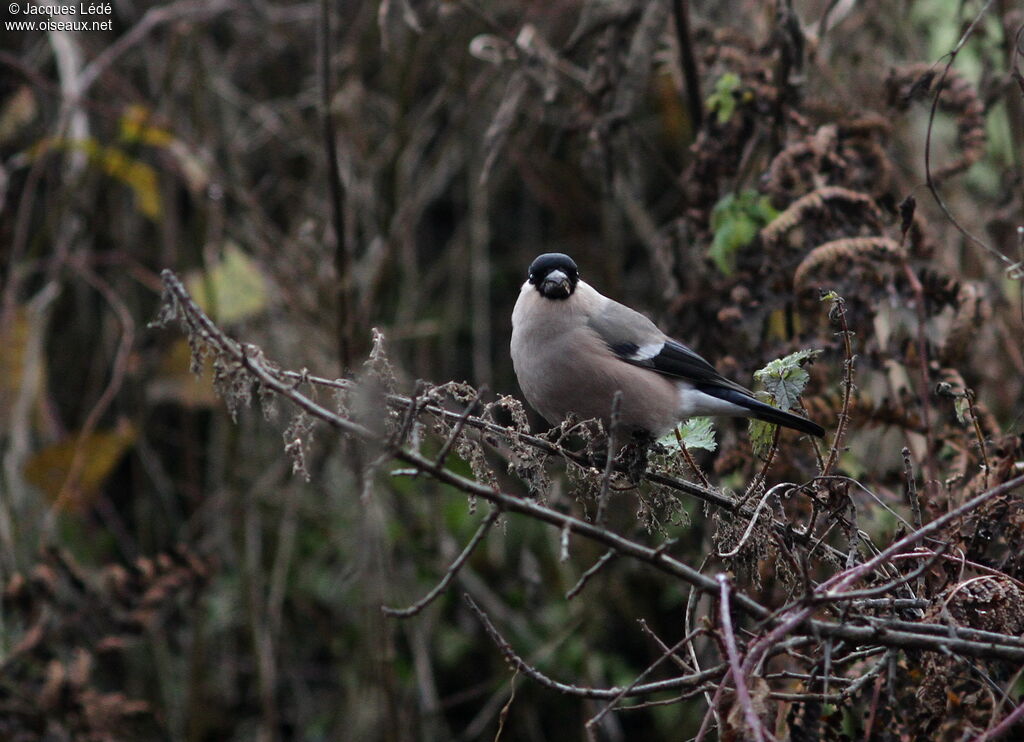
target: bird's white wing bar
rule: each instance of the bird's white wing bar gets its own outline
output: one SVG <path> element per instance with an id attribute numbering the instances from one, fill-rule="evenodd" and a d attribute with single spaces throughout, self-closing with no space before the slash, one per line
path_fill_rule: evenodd
<path id="1" fill-rule="evenodd" d="M 652 359 L 659 355 L 663 350 L 665 343 L 660 340 L 659 342 L 651 343 L 640 346 L 631 354 L 628 356 L 629 360 L 636 361 L 644 361 Z"/>

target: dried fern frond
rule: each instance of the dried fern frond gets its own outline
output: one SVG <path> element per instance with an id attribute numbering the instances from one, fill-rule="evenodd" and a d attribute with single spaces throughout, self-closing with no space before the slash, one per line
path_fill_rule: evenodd
<path id="1" fill-rule="evenodd" d="M 878 236 L 839 239 L 820 245 L 809 252 L 794 273 L 794 288 L 799 291 L 805 288 L 810 275 L 827 269 L 837 273 L 842 268 L 848 269 L 851 264 L 857 264 L 878 272 L 879 264 L 898 261 L 905 257 L 905 250 L 896 242 L 888 238 Z"/>
<path id="2" fill-rule="evenodd" d="M 928 63 L 919 63 L 893 69 L 885 83 L 890 105 L 897 110 L 907 110 L 912 101 L 932 95 L 940 95 L 938 109 L 954 116 L 957 127 L 957 145 L 960 151 L 959 158 L 931 172 L 933 181 L 939 182 L 965 171 L 983 156 L 987 140 L 983 103 L 974 87 L 957 71 L 951 68 L 942 73 Z"/>
<path id="3" fill-rule="evenodd" d="M 825 186 L 805 195 L 794 202 L 776 218 L 761 230 L 760 236 L 766 244 L 776 243 L 795 227 L 812 219 L 823 219 L 842 208 L 853 209 L 865 215 L 874 231 L 881 227 L 882 215 L 874 201 L 870 196 L 846 188 L 834 186 Z"/>
<path id="4" fill-rule="evenodd" d="M 820 127 L 811 134 L 788 145 L 773 158 L 766 175 L 765 190 L 777 198 L 791 194 L 802 186 L 811 186 L 825 170 L 838 170 L 844 165 L 838 154 L 838 127 L 833 124 Z"/>

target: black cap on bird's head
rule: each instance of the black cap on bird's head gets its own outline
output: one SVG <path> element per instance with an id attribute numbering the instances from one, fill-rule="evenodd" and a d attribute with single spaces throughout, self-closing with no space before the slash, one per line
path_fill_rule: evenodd
<path id="1" fill-rule="evenodd" d="M 529 269 L 529 283 L 535 286 L 538 292 L 546 298 L 559 300 L 566 299 L 573 294 L 579 279 L 577 264 L 567 255 L 560 253 L 547 253 L 539 256 L 533 261 Z"/>

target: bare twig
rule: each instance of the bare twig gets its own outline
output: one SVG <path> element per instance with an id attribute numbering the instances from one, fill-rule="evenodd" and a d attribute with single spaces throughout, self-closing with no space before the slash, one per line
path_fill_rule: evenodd
<path id="1" fill-rule="evenodd" d="M 990 465 L 988 457 L 986 445 L 975 403 L 975 396 L 972 389 L 968 388 L 964 390 L 964 395 L 968 403 L 969 410 L 974 431 L 982 460 L 983 476 L 983 487 L 988 489 L 990 474 Z"/>
<path id="2" fill-rule="evenodd" d="M 776 491 L 782 488 L 793 487 L 791 483 L 781 483 L 774 486 L 766 492 L 759 502 L 743 534 L 735 546 L 730 551 L 717 553 L 719 558 L 730 558 L 736 556 L 747 540 L 755 527 L 759 514 L 771 497 L 775 496 Z"/>
<path id="3" fill-rule="evenodd" d="M 1002 571 L 986 565 L 966 559 L 962 556 L 956 556 L 949 554 L 937 554 L 937 552 L 918 547 L 916 551 L 904 554 L 897 554 L 892 557 L 892 561 L 926 558 L 936 556 L 948 561 L 954 561 L 973 570 L 998 577 L 1014 583 L 1024 591 L 1024 582 Z"/>
<path id="4" fill-rule="evenodd" d="M 565 598 L 569 601 L 579 594 L 590 579 L 602 569 L 619 554 L 613 549 L 609 549 L 600 557 L 596 563 L 586 570 L 574 586 L 566 593 Z"/>
<path id="5" fill-rule="evenodd" d="M 1011 731 L 1024 720 L 1024 703 L 1021 703 L 997 725 L 975 738 L 974 742 L 986 742 L 1001 738 Z"/>
<path id="6" fill-rule="evenodd" d="M 855 607 L 868 609 L 881 608 L 889 608 L 897 610 L 904 609 L 922 609 L 930 605 L 930 601 L 922 598 L 889 598 L 873 598 L 854 600 L 853 603 Z"/>
<path id="7" fill-rule="evenodd" d="M 776 425 L 774 428 L 772 442 L 763 464 L 743 495 L 739 502 L 742 507 L 760 489 L 767 477 L 767 474 L 777 454 L 781 431 L 781 426 Z"/>
<path id="8" fill-rule="evenodd" d="M 945 81 L 959 53 L 991 5 L 993 0 L 987 0 L 962 35 L 954 49 L 949 52 L 949 59 L 938 81 L 934 87 L 935 93 L 930 110 L 925 142 L 925 164 L 926 184 L 936 203 L 953 226 L 970 242 L 978 246 L 1003 263 L 1010 269 L 1014 268 L 1014 263 L 1009 258 L 974 235 L 961 225 L 942 198 L 938 191 L 938 185 L 933 175 L 931 167 L 932 136 L 934 124 Z"/>
<path id="9" fill-rule="evenodd" d="M 409 399 L 409 403 L 406 409 L 402 424 L 395 434 L 390 444 L 391 449 L 403 447 L 412 429 L 415 420 L 421 409 L 419 398 L 427 384 L 421 380 L 417 380 L 412 394 Z"/>
<path id="10" fill-rule="evenodd" d="M 123 301 L 105 280 L 95 273 L 81 260 L 72 260 L 71 264 L 79 275 L 103 297 L 115 314 L 121 327 L 121 333 L 111 368 L 110 380 L 88 414 L 79 432 L 68 470 L 58 494 L 50 508 L 42 538 L 47 539 L 51 538 L 55 514 L 60 508 L 67 505 L 68 499 L 76 493 L 81 484 L 79 480 L 86 464 L 86 443 L 120 390 L 128 371 L 129 358 L 134 341 L 135 323 L 130 311 Z"/>
<path id="11" fill-rule="evenodd" d="M 162 25 L 184 19 L 195 21 L 212 17 L 232 10 L 237 6 L 232 2 L 209 2 L 205 0 L 181 0 L 169 5 L 163 5 L 150 8 L 134 26 L 106 47 L 85 66 L 78 78 L 78 94 L 83 97 L 104 72 L 120 57 L 132 48 L 140 43 L 153 31 Z"/>
<path id="12" fill-rule="evenodd" d="M 682 670 L 688 672 L 693 669 L 675 652 L 671 652 L 671 648 L 661 640 L 661 639 L 648 625 L 645 619 L 641 618 L 638 622 L 642 629 L 659 647 L 662 651 L 671 653 L 669 658 Z M 693 645 L 691 641 L 688 646 Z"/>
<path id="13" fill-rule="evenodd" d="M 873 571 L 880 565 L 892 559 L 895 555 L 900 554 L 924 539 L 941 530 L 948 524 L 974 510 L 990 500 L 1013 491 L 1024 485 L 1024 475 L 1020 475 L 974 497 L 962 505 L 948 512 L 888 546 L 871 559 L 851 569 L 838 574 L 822 583 L 818 588 L 818 592 L 841 590 Z"/>
<path id="14" fill-rule="evenodd" d="M 443 468 L 448 454 L 466 425 L 467 420 L 479 401 L 480 397 L 485 393 L 486 387 L 481 387 L 466 406 L 463 412 L 457 420 L 456 423 L 437 456 L 435 463 L 436 468 Z"/>
<path id="15" fill-rule="evenodd" d="M 384 606 L 380 608 L 385 615 L 398 618 L 407 618 L 417 615 L 443 592 L 495 523 L 501 514 L 501 509 L 495 506 L 480 525 L 467 545 L 447 570 L 441 581 L 428 593 L 421 599 L 407 608 L 399 609 Z"/>
<path id="16" fill-rule="evenodd" d="M 921 575 L 934 564 L 942 554 L 942 550 L 948 547 L 944 543 L 931 560 L 927 560 L 922 564 L 908 573 L 878 586 L 857 590 L 844 591 L 841 595 L 814 596 L 814 600 L 821 602 L 851 601 L 883 595 L 902 585 L 907 583 Z"/>
<path id="17" fill-rule="evenodd" d="M 670 648 L 665 649 L 661 655 L 638 675 L 632 683 L 622 689 L 620 693 L 609 701 L 598 713 L 586 722 L 586 727 L 590 729 L 596 726 L 624 698 L 639 685 L 641 681 L 645 678 L 665 660 L 670 657 L 675 657 L 675 653 L 684 646 L 691 642 L 694 636 L 703 630 L 699 629 L 686 635 Z"/>
<path id="18" fill-rule="evenodd" d="M 487 615 L 480 609 L 467 593 L 464 598 L 483 626 L 485 630 L 511 665 L 525 675 L 545 686 L 563 693 L 579 697 L 611 700 L 624 696 L 639 696 L 662 691 L 698 686 L 708 680 L 714 680 L 720 677 L 727 667 L 724 663 L 704 671 L 667 680 L 636 685 L 632 687 L 592 688 L 563 683 L 549 678 L 520 657 L 494 626 Z"/>
<path id="19" fill-rule="evenodd" d="M 928 351 L 926 333 L 927 319 L 923 286 L 908 262 L 904 260 L 903 269 L 915 298 L 915 308 L 918 320 L 917 333 L 917 364 L 919 376 L 919 396 L 921 408 L 921 417 L 925 435 L 925 452 L 924 459 L 927 475 L 924 484 L 924 491 L 930 495 L 934 492 L 938 478 L 938 471 L 935 455 L 934 431 L 931 422 L 931 402 L 930 395 L 932 387 L 929 376 L 928 365 Z"/>

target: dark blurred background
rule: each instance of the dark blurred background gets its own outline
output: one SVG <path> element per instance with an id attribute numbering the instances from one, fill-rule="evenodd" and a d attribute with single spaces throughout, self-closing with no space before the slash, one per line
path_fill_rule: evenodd
<path id="1" fill-rule="evenodd" d="M 602 686 L 629 682 L 660 652 L 636 627 L 642 616 L 670 643 L 681 637 L 686 591 L 633 564 L 604 572 L 573 602 L 562 596 L 602 551 L 582 542 L 563 563 L 557 531 L 513 517 L 482 546 L 440 602 L 409 622 L 383 618 L 380 604 L 407 605 L 435 583 L 480 520 L 463 496 L 428 481 L 379 476 L 360 493 L 336 438 L 319 428 L 307 448 L 308 480 L 292 475 L 282 436 L 292 414 L 282 403 L 274 421 L 247 407 L 233 421 L 206 376 L 191 376 L 187 341 L 173 329 L 149 329 L 161 299 L 160 269 L 173 268 L 219 324 L 287 368 L 332 376 L 359 369 L 377 326 L 406 393 L 416 380 L 463 380 L 494 393 L 519 394 L 507 352 L 511 309 L 532 257 L 547 250 L 571 253 L 589 283 L 648 314 L 745 385 L 766 361 L 804 347 L 823 349 L 806 394 L 811 416 L 834 426 L 843 355 L 817 284 L 845 295 L 858 346 L 858 404 L 842 469 L 900 500 L 903 444 L 966 477 L 968 455 L 951 404 L 935 397 L 924 422 L 917 406 L 947 369 L 978 394 L 994 436 L 1021 433 L 1022 331 L 1019 275 L 950 225 L 923 184 L 931 86 L 906 65 L 934 62 L 953 47 L 979 8 L 950 0 L 835 2 L 471 2 L 422 0 L 329 4 L 330 105 L 340 176 L 350 312 L 339 317 L 339 274 L 321 101 L 321 4 L 311 2 L 119 2 L 111 3 L 112 32 L 2 31 L 0 58 L 0 573 L 7 591 L 0 619 L 0 736 L 12 739 L 491 739 L 514 684 L 504 740 L 576 739 L 598 707 L 512 675 L 459 597 L 469 591 L 525 657 L 563 681 Z M 951 213 L 991 248 L 1019 261 L 1024 131 L 1020 91 L 1009 76 L 1022 9 L 997 0 L 959 55 L 931 134 L 932 165 Z M 642 538 L 680 537 L 682 556 L 697 565 L 709 547 L 712 522 L 694 501 L 665 509 L 641 493 L 615 507 L 615 528 Z M 925 287 L 917 294 L 897 260 L 832 257 L 815 285 L 794 285 L 794 273 L 811 249 L 830 240 L 882 236 L 900 243 L 899 202 L 912 193 L 919 209 L 905 249 Z M 608 739 L 682 739 L 694 735 L 705 705 L 696 700 L 614 716 L 600 731 Z M 719 423 L 719 451 L 702 459 L 715 481 L 740 489 L 757 467 L 741 424 Z M 826 185 L 866 195 L 870 208 L 850 197 L 773 242 L 758 232 L 798 198 Z M 774 477 L 799 482 L 814 474 L 811 450 L 788 436 Z M 554 499 L 572 505 L 572 485 L 553 461 Z M 927 385 L 919 378 L 919 310 L 926 316 Z M 347 326 L 355 361 L 343 370 L 337 340 Z M 770 569 L 752 590 L 773 591 Z M 498 468 L 503 487 L 526 491 Z"/>

